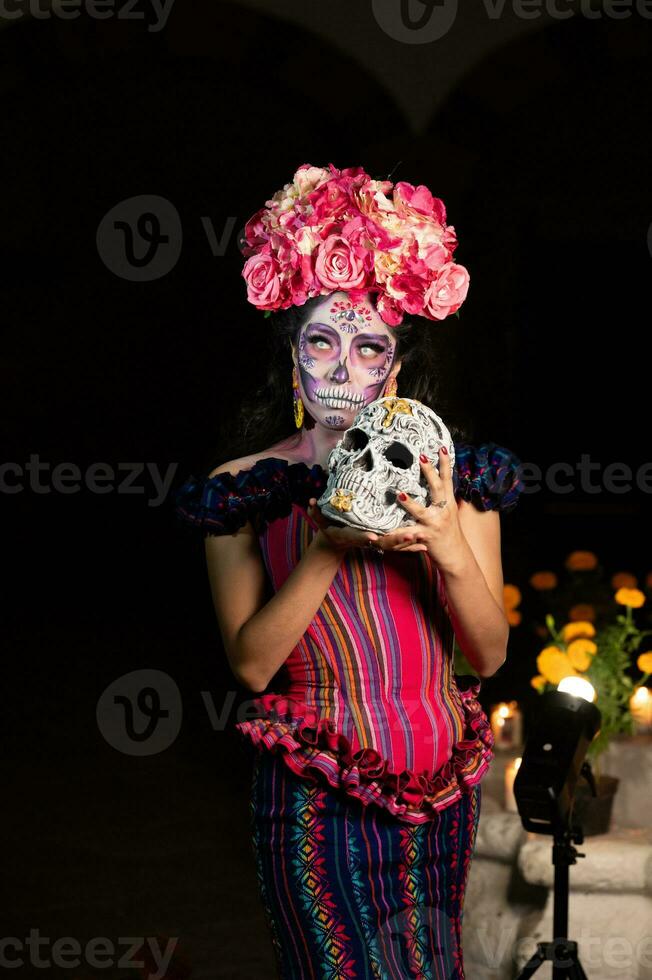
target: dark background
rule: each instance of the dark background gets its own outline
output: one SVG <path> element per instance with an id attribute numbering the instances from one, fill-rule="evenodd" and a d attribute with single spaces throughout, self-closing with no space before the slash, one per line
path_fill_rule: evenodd
<path id="1" fill-rule="evenodd" d="M 47 467 L 150 462 L 174 470 L 174 488 L 202 464 L 241 396 L 264 374 L 264 319 L 246 302 L 235 232 L 302 164 L 352 166 L 429 187 L 444 200 L 461 242 L 455 258 L 471 270 L 472 285 L 458 323 L 468 411 L 478 440 L 493 439 L 543 470 L 559 461 L 625 462 L 634 470 L 648 460 L 649 361 L 646 356 L 650 271 L 650 21 L 641 19 L 495 20 L 461 11 L 451 32 L 429 45 L 407 45 L 386 35 L 367 6 L 348 13 L 336 2 L 307 11 L 294 5 L 177 2 L 163 31 L 147 31 L 148 21 L 19 17 L 0 30 L 3 102 L 0 130 L 5 185 L 0 232 L 3 278 L 3 460 L 23 468 L 34 453 Z M 91 936 L 180 936 L 177 976 L 247 978 L 273 975 L 246 832 L 247 762 L 231 730 L 213 731 L 200 692 L 210 691 L 219 709 L 230 691 L 243 698 L 226 667 L 208 591 L 201 544 L 175 523 L 171 492 L 160 506 L 150 506 L 152 482 L 140 475 L 141 493 L 75 492 L 3 491 L 5 714 L 4 744 L 8 935 Z M 541 568 L 559 569 L 571 549 L 593 549 L 608 572 L 627 570 L 643 578 L 649 569 L 649 495 L 642 491 L 586 493 L 576 477 L 574 493 L 529 492 L 503 521 L 505 580 L 520 585 L 528 613 L 528 575 Z M 110 746 L 95 718 L 99 697 L 111 681 L 141 667 L 163 670 L 174 679 L 183 700 L 183 725 L 173 745 L 158 754 L 135 759 Z M 131 282 L 106 267 L 95 240 L 104 214 L 124 199 L 151 193 L 172 201 L 181 219 L 184 241 L 175 267 L 155 281 Z M 540 642 L 527 622 L 513 630 L 506 666 L 483 684 L 482 705 L 514 696 L 531 705 L 529 681 Z M 128 967 L 96 970 L 84 962 L 77 968 L 49 970 L 51 977 L 136 977 Z M 218 236 L 230 218 L 235 224 L 223 255 L 212 254 L 201 219 L 210 216 Z"/>

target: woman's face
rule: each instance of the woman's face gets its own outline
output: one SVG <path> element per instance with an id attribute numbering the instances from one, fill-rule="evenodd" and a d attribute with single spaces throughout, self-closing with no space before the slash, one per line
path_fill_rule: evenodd
<path id="1" fill-rule="evenodd" d="M 306 408 L 315 420 L 332 429 L 347 429 L 360 409 L 381 396 L 390 373 L 397 374 L 401 363 L 392 371 L 396 346 L 390 327 L 383 321 L 368 299 L 353 304 L 346 292 L 340 291 L 324 297 L 301 327 L 294 350 L 299 374 L 299 391 Z"/>

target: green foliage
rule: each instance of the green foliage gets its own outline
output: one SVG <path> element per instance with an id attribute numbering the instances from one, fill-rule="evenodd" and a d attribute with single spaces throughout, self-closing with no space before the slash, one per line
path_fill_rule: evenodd
<path id="1" fill-rule="evenodd" d="M 625 612 L 615 616 L 615 621 L 606 623 L 597 629 L 593 641 L 598 648 L 586 670 L 579 673 L 591 683 L 596 692 L 595 702 L 601 713 L 601 730 L 587 750 L 587 755 L 595 759 L 605 751 L 614 735 L 621 734 L 634 735 L 635 728 L 629 705 L 629 700 L 636 686 L 647 679 L 647 674 L 642 677 L 636 685 L 627 674 L 644 637 L 651 634 L 652 630 L 640 630 L 634 621 L 632 608 L 626 605 Z M 554 617 L 548 613 L 546 623 L 555 646 L 567 650 L 567 644 L 563 641 L 561 632 L 557 629 Z M 540 692 L 556 689 L 556 685 L 547 682 Z"/>

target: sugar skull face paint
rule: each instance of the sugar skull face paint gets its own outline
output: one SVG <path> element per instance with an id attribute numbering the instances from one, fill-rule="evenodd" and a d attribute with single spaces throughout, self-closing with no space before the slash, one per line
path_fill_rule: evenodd
<path id="1" fill-rule="evenodd" d="M 347 429 L 360 409 L 381 396 L 394 361 L 396 342 L 389 327 L 366 300 L 354 304 L 345 292 L 338 292 L 325 297 L 324 302 L 318 305 L 300 331 L 297 343 L 300 393 L 306 407 L 314 418 L 330 428 Z"/>

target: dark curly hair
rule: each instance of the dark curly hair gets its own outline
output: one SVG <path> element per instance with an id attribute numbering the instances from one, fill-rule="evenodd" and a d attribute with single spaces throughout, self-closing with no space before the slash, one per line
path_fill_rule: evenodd
<path id="1" fill-rule="evenodd" d="M 220 435 L 219 448 L 211 452 L 206 462 L 210 469 L 228 460 L 259 453 L 286 438 L 294 431 L 300 438 L 294 422 L 293 409 L 291 342 L 295 343 L 301 328 L 316 306 L 325 299 L 321 295 L 307 300 L 305 304 L 274 312 L 264 320 L 267 343 L 267 375 L 265 380 L 241 405 L 235 420 L 231 419 Z M 392 328 L 392 335 L 397 341 L 395 359 L 402 362 L 397 381 L 397 394 L 420 401 L 441 415 L 455 441 L 467 441 L 471 438 L 470 421 L 464 415 L 463 379 L 459 367 L 459 325 L 455 315 L 441 322 L 406 314 L 401 324 Z M 314 422 L 306 406 L 303 426 L 313 428 Z"/>

